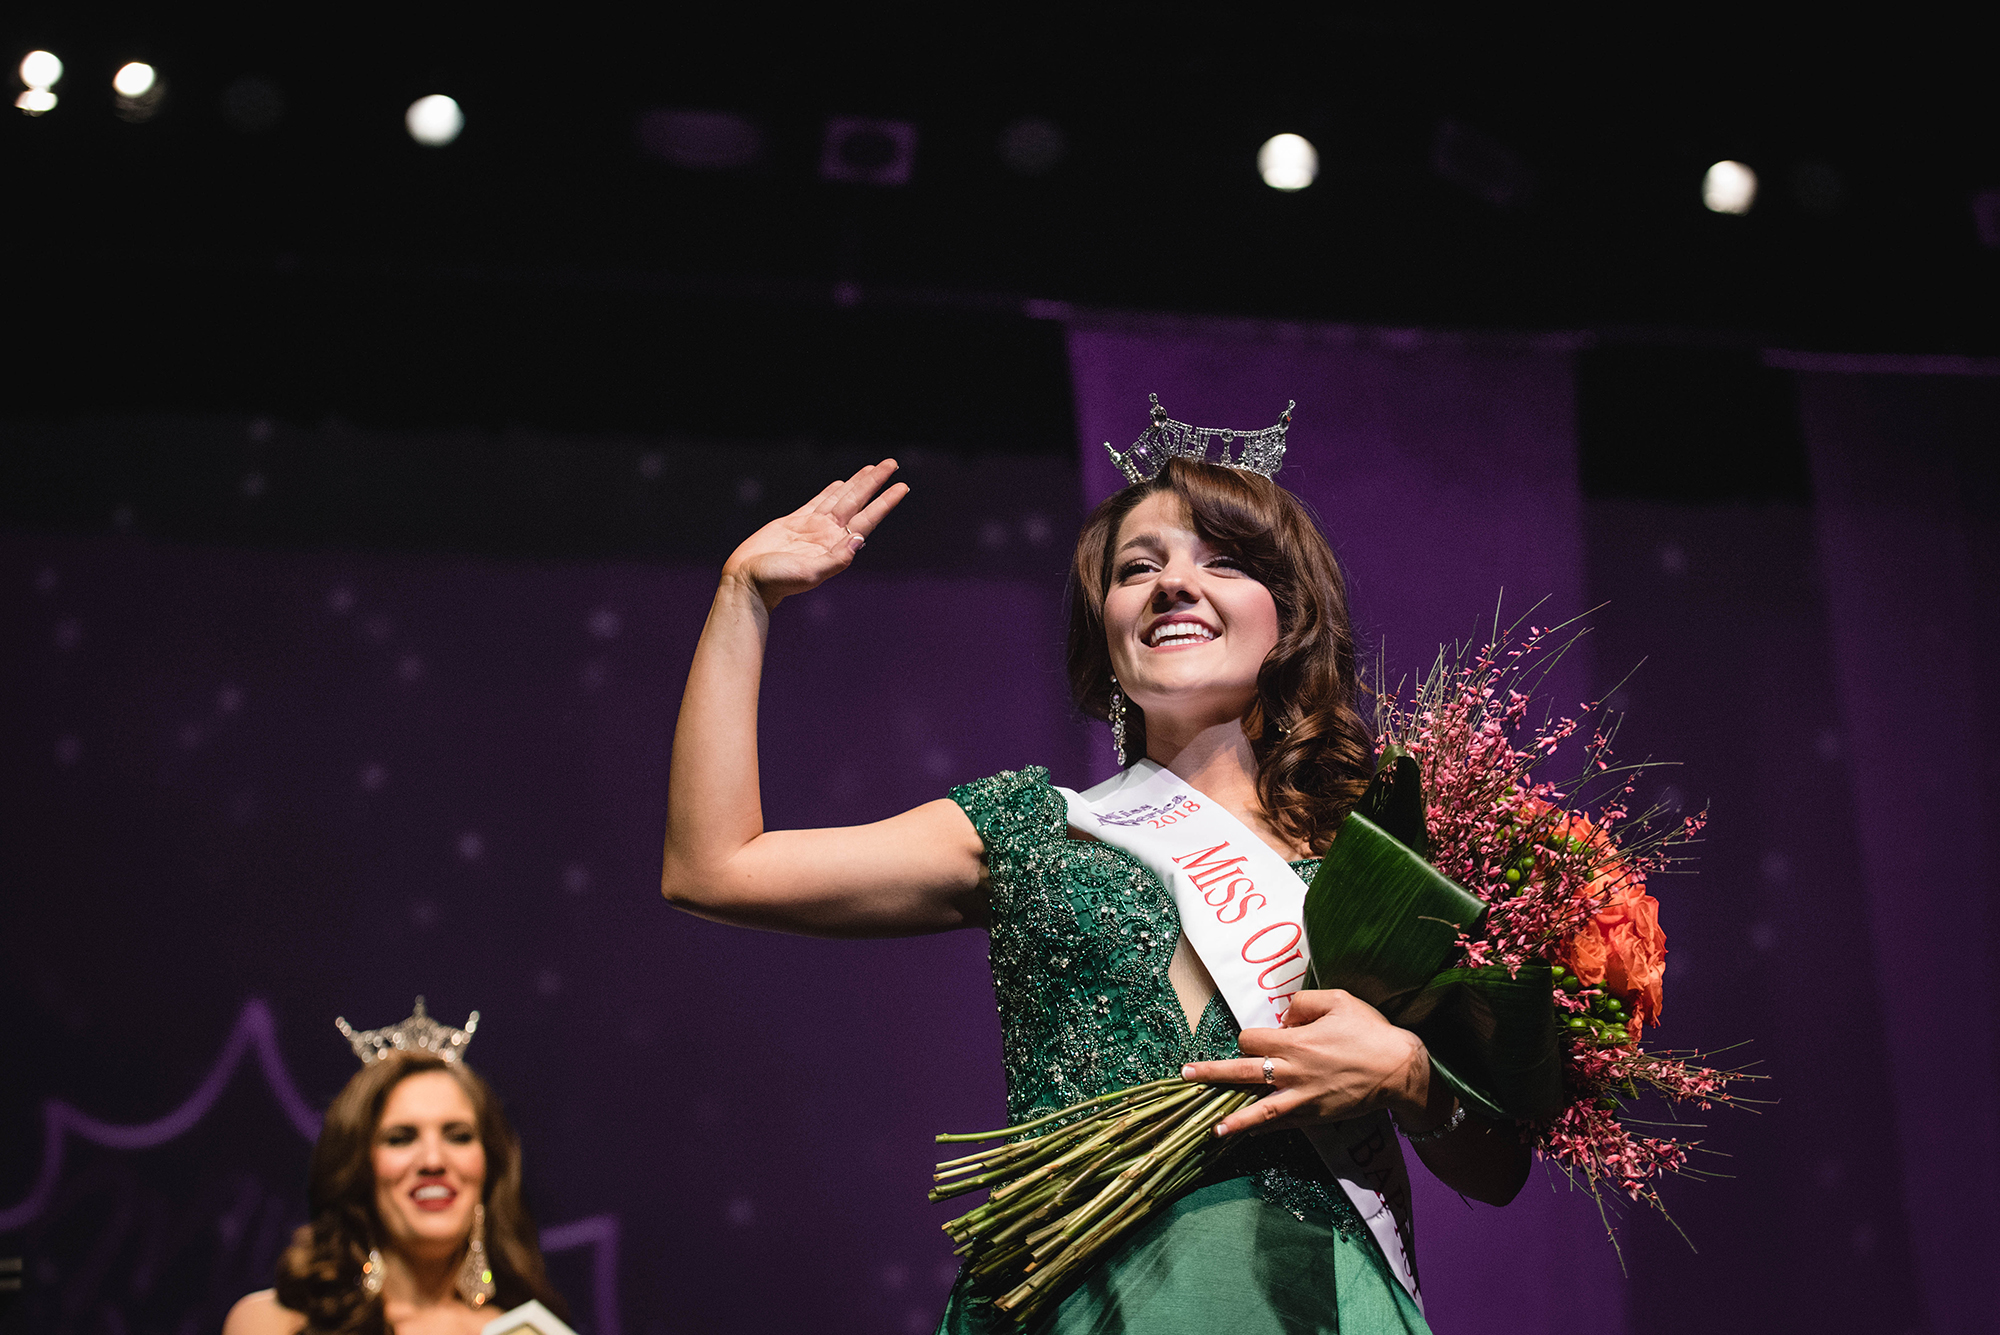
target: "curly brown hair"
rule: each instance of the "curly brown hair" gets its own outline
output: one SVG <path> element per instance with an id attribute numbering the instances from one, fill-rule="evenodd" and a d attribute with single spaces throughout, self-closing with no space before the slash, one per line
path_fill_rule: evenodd
<path id="1" fill-rule="evenodd" d="M 308 1179 L 309 1223 L 300 1227 L 277 1263 L 275 1293 L 280 1304 L 307 1316 L 306 1335 L 388 1335 L 382 1298 L 367 1296 L 361 1287 L 362 1267 L 371 1246 L 379 1246 L 383 1231 L 376 1211 L 372 1145 L 389 1093 L 402 1080 L 427 1071 L 444 1070 L 458 1082 L 473 1106 L 487 1167 L 483 1193 L 487 1246 L 496 1289 L 495 1312 L 536 1299 L 566 1318 L 568 1309 L 548 1281 L 535 1230 L 522 1201 L 520 1144 L 490 1086 L 462 1062 L 447 1062 L 426 1051 L 395 1051 L 363 1067 L 331 1102 L 311 1158 Z"/>
<path id="2" fill-rule="evenodd" d="M 1083 525 L 1068 576 L 1068 673 L 1073 699 L 1089 717 L 1108 719 L 1112 669 L 1102 609 L 1113 578 L 1113 545 L 1124 517 L 1150 495 L 1171 491 L 1185 504 L 1197 534 L 1236 559 L 1272 593 L 1279 619 L 1280 637 L 1259 671 L 1257 695 L 1243 721 L 1257 764 L 1257 791 L 1266 816 L 1277 830 L 1322 853 L 1338 825 L 1362 794 L 1374 769 L 1373 739 L 1356 706 L 1360 688 L 1343 576 L 1324 535 L 1302 503 L 1264 476 L 1177 457 L 1153 481 L 1127 487 L 1100 504 Z M 1127 702 L 1127 753 L 1146 754 L 1144 712 Z"/>

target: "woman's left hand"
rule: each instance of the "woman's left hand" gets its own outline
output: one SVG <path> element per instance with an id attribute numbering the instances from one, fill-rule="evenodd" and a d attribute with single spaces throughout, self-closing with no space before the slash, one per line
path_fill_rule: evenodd
<path id="1" fill-rule="evenodd" d="M 1430 1100 L 1430 1065 L 1424 1045 L 1415 1034 L 1394 1026 L 1369 1004 L 1342 990 L 1301 991 L 1293 995 L 1283 1029 L 1246 1029 L 1238 1039 L 1244 1058 L 1192 1063 L 1182 1069 L 1184 1080 L 1255 1087 L 1265 1085 L 1265 1058 L 1271 1062 L 1273 1092 L 1231 1115 L 1218 1126 L 1218 1135 L 1275 1130 L 1356 1117 L 1387 1107 L 1420 1117 Z"/>

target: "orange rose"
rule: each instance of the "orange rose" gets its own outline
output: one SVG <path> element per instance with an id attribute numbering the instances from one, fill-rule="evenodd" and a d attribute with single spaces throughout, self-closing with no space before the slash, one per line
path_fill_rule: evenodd
<path id="1" fill-rule="evenodd" d="M 1615 882 L 1608 876 L 1600 876 L 1597 886 L 1610 892 L 1607 901 L 1571 943 L 1567 965 L 1585 985 L 1602 984 L 1608 993 L 1619 998 L 1636 1024 L 1658 1024 L 1663 1008 L 1662 986 L 1666 951 L 1658 917 L 1658 901 L 1645 892 L 1643 879 L 1632 873 Z"/>
<path id="2" fill-rule="evenodd" d="M 1605 936 L 1597 930 L 1594 922 L 1585 926 L 1569 943 L 1569 957 L 1563 961 L 1584 984 L 1594 986 L 1603 982 L 1606 974 L 1607 944 Z"/>

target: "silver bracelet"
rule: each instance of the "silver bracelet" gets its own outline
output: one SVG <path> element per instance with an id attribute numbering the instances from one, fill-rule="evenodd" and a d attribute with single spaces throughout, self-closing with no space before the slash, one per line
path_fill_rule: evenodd
<path id="1" fill-rule="evenodd" d="M 1464 1105 L 1454 1097 L 1454 1111 L 1444 1123 L 1428 1131 L 1414 1134 L 1403 1129 L 1404 1137 L 1412 1144 L 1419 1144 L 1439 1140 L 1458 1128 L 1464 1121 L 1467 1115 L 1467 1111 Z"/>

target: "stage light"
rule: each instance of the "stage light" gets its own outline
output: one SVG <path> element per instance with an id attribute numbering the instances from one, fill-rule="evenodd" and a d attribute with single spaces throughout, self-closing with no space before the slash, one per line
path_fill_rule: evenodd
<path id="1" fill-rule="evenodd" d="M 1257 154 L 1257 166 L 1264 183 L 1271 188 L 1283 191 L 1296 191 L 1311 185 L 1318 174 L 1319 166 L 1317 151 L 1310 142 L 1296 134 L 1285 133 L 1274 136 L 1264 143 Z"/>
<path id="2" fill-rule="evenodd" d="M 440 147 L 453 143 L 464 127 L 464 115 L 458 103 L 446 95 L 434 94 L 419 99 L 411 104 L 406 113 L 405 122 L 408 132 L 415 141 L 426 146 Z"/>
<path id="3" fill-rule="evenodd" d="M 115 113 L 120 119 L 133 123 L 142 123 L 151 119 L 159 112 L 166 85 L 152 66 L 141 62 L 130 62 L 119 68 L 111 81 L 116 95 Z"/>
<path id="4" fill-rule="evenodd" d="M 131 99 L 141 98 L 154 87 L 157 78 L 156 71 L 151 65 L 139 62 L 130 62 L 121 67 L 114 76 L 112 82 L 114 90 L 123 97 Z"/>
<path id="5" fill-rule="evenodd" d="M 63 75 L 63 65 L 59 58 L 47 51 L 37 50 L 26 54 L 18 68 L 18 75 L 26 89 L 17 97 L 15 106 L 30 116 L 39 116 L 57 105 L 58 99 L 51 88 Z"/>
<path id="6" fill-rule="evenodd" d="M 19 76 L 23 84 L 32 89 L 49 89 L 62 78 L 64 68 L 60 59 L 49 51 L 37 50 L 27 54 L 19 64 Z"/>
<path id="7" fill-rule="evenodd" d="M 1714 163 L 1705 174 L 1702 186 L 1702 201 L 1712 212 L 1735 215 L 1747 214 L 1755 203 L 1758 186 L 1756 172 L 1742 163 L 1730 159 Z"/>

